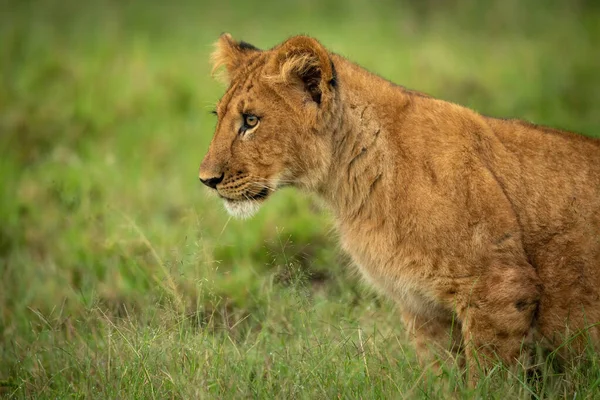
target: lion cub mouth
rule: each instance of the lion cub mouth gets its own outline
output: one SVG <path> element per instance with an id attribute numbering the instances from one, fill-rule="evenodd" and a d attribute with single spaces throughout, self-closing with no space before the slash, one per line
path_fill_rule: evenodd
<path id="1" fill-rule="evenodd" d="M 265 187 L 259 192 L 251 196 L 248 196 L 250 200 L 262 200 L 267 198 L 270 193 L 270 189 L 267 187 Z"/>
<path id="2" fill-rule="evenodd" d="M 259 192 L 253 193 L 249 193 L 249 191 L 245 192 L 246 193 L 237 194 L 235 198 L 234 197 L 230 197 L 226 194 L 218 193 L 219 197 L 226 201 L 234 202 L 257 201 L 266 199 L 273 190 L 267 187 L 263 187 Z"/>

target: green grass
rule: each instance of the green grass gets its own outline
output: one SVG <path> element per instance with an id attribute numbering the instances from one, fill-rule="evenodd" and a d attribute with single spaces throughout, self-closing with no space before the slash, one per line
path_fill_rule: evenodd
<path id="1" fill-rule="evenodd" d="M 210 78 L 208 56 L 218 35 L 225 30 L 260 47 L 269 47 L 296 33 L 315 35 L 331 49 L 400 84 L 501 117 L 516 117 L 600 137 L 599 9 L 590 2 L 455 1 L 385 2 L 313 0 L 291 4 L 258 2 L 58 1 L 0 1 L 0 396 L 48 398 L 447 398 L 449 394 L 489 398 L 595 398 L 600 390 L 600 361 L 594 353 L 586 363 L 544 364 L 542 378 L 532 382 L 499 366 L 472 391 L 465 386 L 457 368 L 447 368 L 439 378 L 418 367 L 393 305 L 363 286 L 338 247 L 330 217 L 305 195 L 293 190 L 282 191 L 251 221 L 230 221 L 221 205 L 197 182 L 197 169 L 210 141 L 215 121 L 209 112 L 224 89 Z"/>

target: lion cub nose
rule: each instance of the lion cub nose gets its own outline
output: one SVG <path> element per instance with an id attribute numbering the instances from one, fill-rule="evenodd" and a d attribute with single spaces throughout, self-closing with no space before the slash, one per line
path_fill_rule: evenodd
<path id="1" fill-rule="evenodd" d="M 208 178 L 206 179 L 199 178 L 201 182 L 205 185 L 214 189 L 216 189 L 216 187 L 219 183 L 223 181 L 224 175 L 225 174 L 221 174 L 221 176 L 219 177 Z"/>

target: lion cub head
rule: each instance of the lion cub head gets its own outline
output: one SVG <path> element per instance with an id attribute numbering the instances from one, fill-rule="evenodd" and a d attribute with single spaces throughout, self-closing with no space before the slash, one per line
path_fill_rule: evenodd
<path id="1" fill-rule="evenodd" d="M 329 168 L 332 154 L 332 142 L 330 133 L 336 113 L 336 78 L 335 69 L 328 52 L 314 39 L 303 36 L 296 36 L 268 51 L 262 51 L 244 42 L 235 42 L 229 34 L 223 34 L 216 43 L 216 49 L 212 56 L 214 71 L 224 66 L 228 89 L 217 105 L 215 113 L 218 119 L 214 135 L 207 154 L 201 164 L 199 174 L 201 182 L 213 189 L 223 200 L 226 208 L 231 215 L 238 217 L 248 217 L 254 214 L 268 197 L 280 187 L 288 185 L 314 189 L 322 182 Z"/>

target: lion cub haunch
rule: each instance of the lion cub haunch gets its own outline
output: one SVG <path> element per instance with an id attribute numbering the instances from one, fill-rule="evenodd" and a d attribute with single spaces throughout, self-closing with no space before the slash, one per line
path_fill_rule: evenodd
<path id="1" fill-rule="evenodd" d="M 524 342 L 541 341 L 556 348 L 570 334 L 589 328 L 589 336 L 598 344 L 599 328 L 590 326 L 600 321 L 600 141 L 515 120 L 490 119 L 466 108 L 408 90 L 372 74 L 340 56 L 327 51 L 316 39 L 298 35 L 265 52 L 225 34 L 218 40 L 213 58 L 215 70 L 224 65 L 228 89 L 215 108 L 218 120 L 213 140 L 200 168 L 199 178 L 222 198 L 228 211 L 238 217 L 250 216 L 280 187 L 290 185 L 310 191 L 322 198 L 335 215 L 343 246 L 369 282 L 398 301 L 405 324 L 423 359 L 433 352 L 465 354 L 467 363 L 475 366 L 473 356 L 479 354 L 479 365 L 496 356 L 510 364 L 519 358 Z M 584 345 L 583 341 L 574 342 L 575 349 Z"/>

